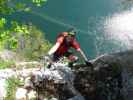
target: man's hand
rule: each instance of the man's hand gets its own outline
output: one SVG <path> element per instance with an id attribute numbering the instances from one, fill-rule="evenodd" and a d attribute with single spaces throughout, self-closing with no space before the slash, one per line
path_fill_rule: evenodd
<path id="1" fill-rule="evenodd" d="M 87 64 L 85 65 L 93 67 L 93 64 L 89 61 L 88 60 L 84 62 Z"/>
<path id="2" fill-rule="evenodd" d="M 47 64 L 47 66 L 45 67 L 50 68 L 53 62 L 52 59 L 52 55 L 48 55 L 50 54 L 46 55 L 44 59 Z"/>
<path id="3" fill-rule="evenodd" d="M 52 59 L 52 56 L 48 54 L 48 55 L 45 56 L 44 59 L 45 60 L 49 62 L 50 61 L 51 63 Z"/>

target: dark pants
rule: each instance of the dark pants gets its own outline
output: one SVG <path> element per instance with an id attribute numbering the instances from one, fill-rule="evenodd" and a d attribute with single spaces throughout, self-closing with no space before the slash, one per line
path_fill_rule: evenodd
<path id="1" fill-rule="evenodd" d="M 64 56 L 68 58 L 69 60 L 73 62 L 77 60 L 79 58 L 76 56 L 74 56 L 72 52 L 67 52 L 63 55 L 59 55 L 56 53 L 54 53 L 52 60 L 55 62 L 59 60 L 60 58 Z"/>
<path id="2" fill-rule="evenodd" d="M 67 52 L 63 55 L 59 55 L 56 53 L 53 54 L 52 61 L 55 62 L 59 61 L 61 57 L 65 56 L 66 57 L 70 60 L 69 65 L 69 67 L 73 67 L 73 63 L 77 61 L 78 59 L 78 57 L 73 55 L 72 52 Z M 51 63 L 46 67 L 50 68 L 52 63 Z"/>

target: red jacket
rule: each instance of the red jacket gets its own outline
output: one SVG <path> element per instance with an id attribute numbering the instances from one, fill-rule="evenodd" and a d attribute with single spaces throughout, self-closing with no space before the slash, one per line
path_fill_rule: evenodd
<path id="1" fill-rule="evenodd" d="M 68 34 L 67 32 L 62 32 L 64 33 L 60 33 L 57 38 L 56 43 L 57 41 L 60 45 L 61 46 L 57 49 L 56 54 L 61 55 L 62 55 L 68 51 L 71 47 L 76 49 L 78 52 L 80 50 L 80 46 L 78 42 L 77 42 L 75 38 L 71 38 L 73 39 L 69 42 L 71 43 L 67 43 L 66 38 Z"/>

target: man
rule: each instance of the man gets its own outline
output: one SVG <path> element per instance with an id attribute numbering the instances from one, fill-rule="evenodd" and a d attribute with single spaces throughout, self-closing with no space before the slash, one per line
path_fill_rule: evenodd
<path id="1" fill-rule="evenodd" d="M 69 53 L 69 50 L 71 47 L 75 49 L 77 50 L 75 51 L 78 51 L 85 61 L 87 65 L 90 65 L 91 64 L 88 60 L 84 53 L 81 49 L 79 44 L 76 40 L 76 31 L 73 29 L 68 30 L 70 31 L 60 33 L 57 38 L 55 45 L 52 47 L 48 53 L 49 56 L 52 56 L 52 60 L 53 62 L 58 61 L 61 57 L 65 56 L 72 62 L 74 62 L 78 60 L 78 57 L 73 55 L 70 51 Z"/>

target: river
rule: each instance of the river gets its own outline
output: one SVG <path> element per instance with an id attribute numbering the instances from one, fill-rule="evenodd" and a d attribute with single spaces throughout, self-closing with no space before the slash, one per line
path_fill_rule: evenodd
<path id="1" fill-rule="evenodd" d="M 54 43 L 57 33 L 64 31 L 67 31 L 70 27 L 74 27 L 78 30 L 77 39 L 81 45 L 81 47 L 90 58 L 94 58 L 99 55 L 106 53 L 109 53 L 118 51 L 125 50 L 125 46 L 128 46 L 119 41 L 117 41 L 117 40 L 114 34 L 112 34 L 116 24 L 112 24 L 112 22 L 118 19 L 113 18 L 117 13 L 120 17 L 119 13 L 120 14 L 127 10 L 127 8 L 122 7 L 122 1 L 125 1 L 123 0 L 73 0 L 48 0 L 48 1 L 43 7 L 37 8 L 33 8 L 33 10 L 30 14 L 24 13 L 17 13 L 12 16 L 9 17 L 11 18 L 20 21 L 27 22 L 31 22 L 36 25 L 37 25 L 37 27 L 45 32 L 46 32 L 46 37 L 53 43 Z M 113 26 L 111 31 L 109 27 L 113 25 Z M 122 27 L 118 27 L 118 30 L 124 28 Z M 116 30 L 118 35 L 119 37 L 119 34 L 117 30 Z M 115 37 L 115 39 L 111 37 L 113 36 L 112 35 Z"/>

